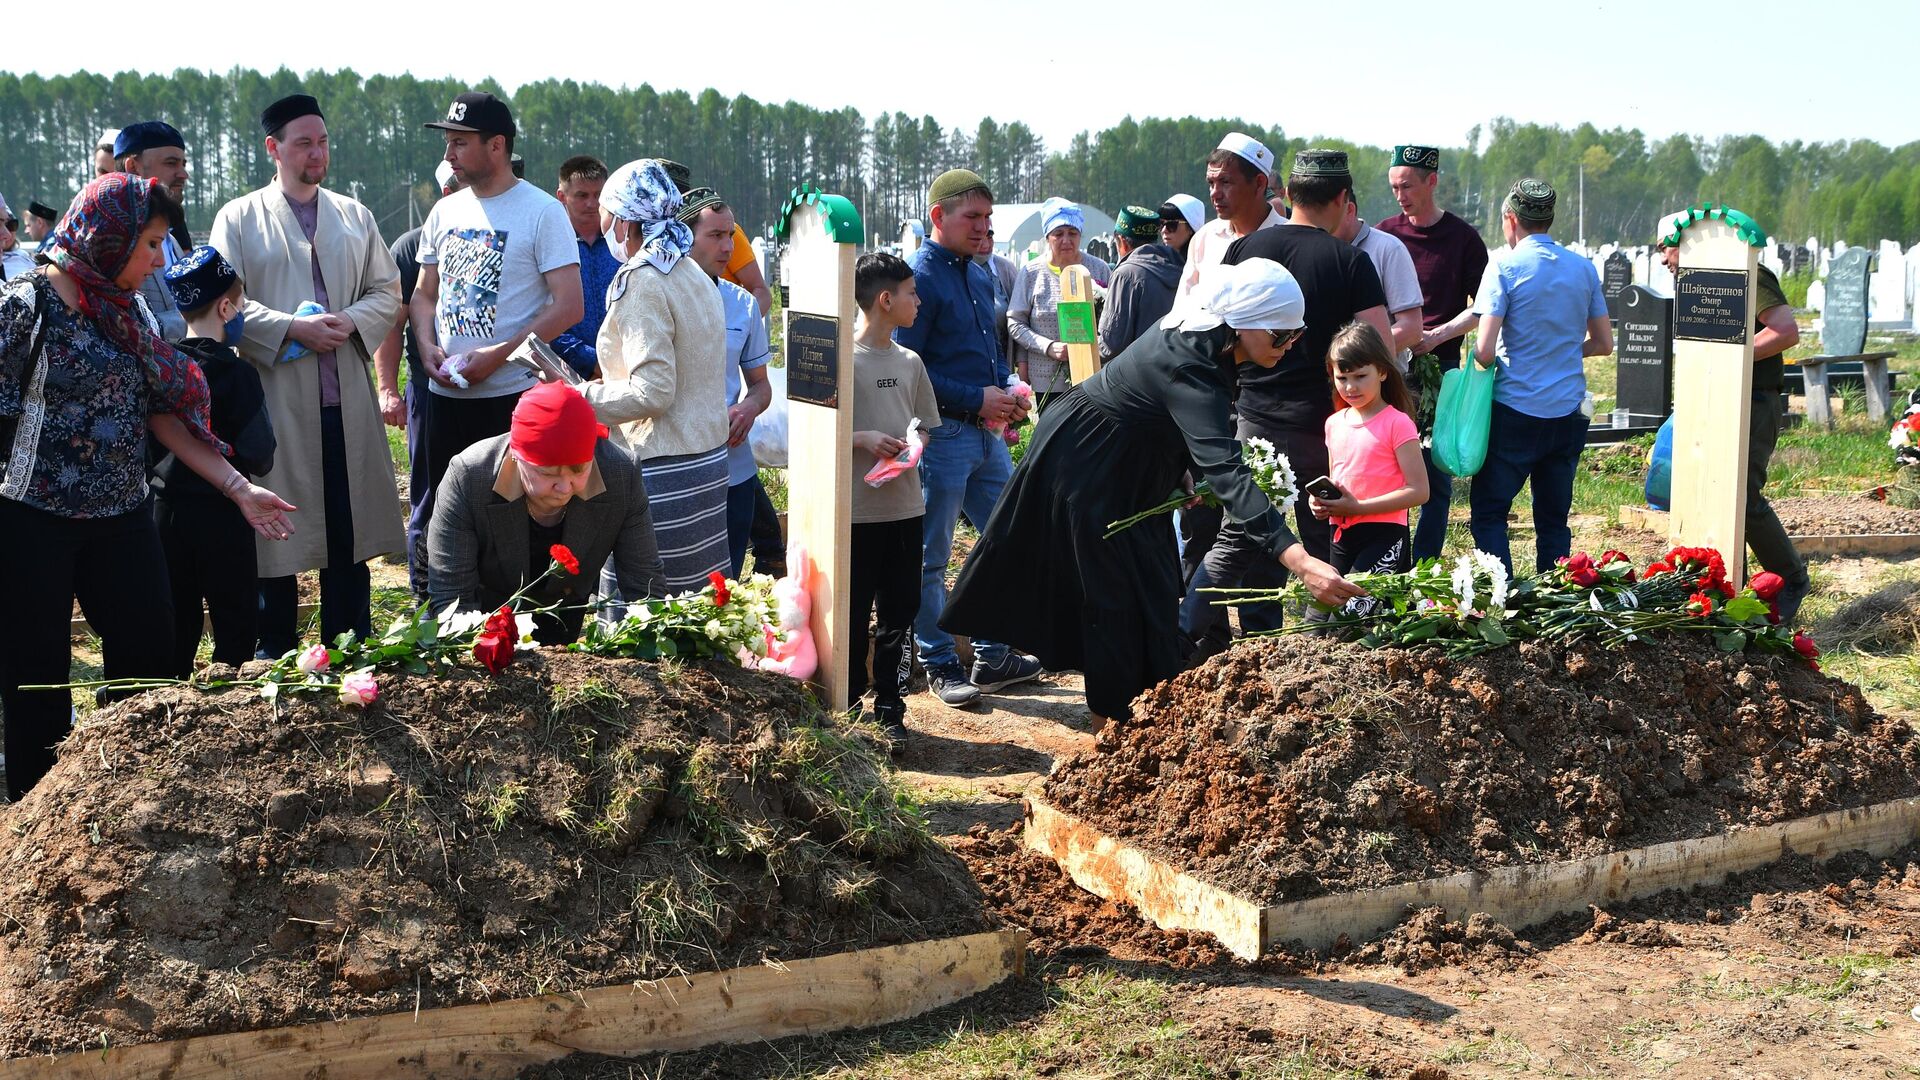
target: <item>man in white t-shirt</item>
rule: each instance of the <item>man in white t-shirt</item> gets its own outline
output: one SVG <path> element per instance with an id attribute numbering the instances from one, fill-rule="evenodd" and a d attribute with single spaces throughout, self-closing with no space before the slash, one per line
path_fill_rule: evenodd
<path id="1" fill-rule="evenodd" d="M 1259 141 L 1241 132 L 1230 132 L 1207 158 L 1206 174 L 1209 196 L 1217 218 L 1197 227 L 1186 251 L 1186 261 L 1176 292 L 1174 309 L 1178 311 L 1196 283 L 1201 267 L 1221 264 L 1229 247 L 1237 240 L 1258 230 L 1282 224 L 1287 220 L 1271 208 L 1265 199 L 1273 171 L 1273 153 Z"/>
<path id="2" fill-rule="evenodd" d="M 464 188 L 436 203 L 423 226 L 417 256 L 421 273 L 410 303 L 410 319 L 419 340 L 422 365 L 436 397 L 429 413 L 428 451 L 430 480 L 437 485 L 451 459 L 472 444 L 507 432 L 518 396 L 537 381 L 531 371 L 504 363 L 530 333 L 550 342 L 580 321 L 584 310 L 577 243 L 564 207 L 548 193 L 514 175 L 511 164 L 515 125 L 507 105 L 488 93 L 469 91 L 456 96 L 444 119 L 424 125 L 444 132 L 447 161 Z"/>
<path id="3" fill-rule="evenodd" d="M 1415 265 L 1403 241 L 1391 234 L 1371 227 L 1357 213 L 1357 203 L 1349 187 L 1348 200 L 1340 227 L 1334 231 L 1337 237 L 1348 242 L 1368 256 L 1379 276 L 1385 292 L 1396 362 L 1403 375 L 1408 372 L 1413 353 L 1422 338 L 1424 297 Z"/>

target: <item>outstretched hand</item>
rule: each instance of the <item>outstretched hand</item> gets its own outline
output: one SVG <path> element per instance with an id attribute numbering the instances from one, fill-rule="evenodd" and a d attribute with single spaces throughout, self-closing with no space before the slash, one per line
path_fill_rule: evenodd
<path id="1" fill-rule="evenodd" d="M 1332 607 L 1343 605 L 1347 600 L 1368 594 L 1361 587 L 1349 581 L 1329 564 L 1308 554 L 1303 544 L 1295 543 L 1281 554 L 1280 561 L 1297 576 L 1315 600 Z"/>
<path id="2" fill-rule="evenodd" d="M 298 509 L 273 492 L 256 484 L 250 483 L 236 489 L 232 497 L 251 527 L 261 536 L 273 540 L 286 540 L 296 531 L 286 514 Z"/>

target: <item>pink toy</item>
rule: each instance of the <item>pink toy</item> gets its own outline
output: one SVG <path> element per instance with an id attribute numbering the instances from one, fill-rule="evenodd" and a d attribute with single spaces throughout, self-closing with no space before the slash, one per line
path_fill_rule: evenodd
<path id="1" fill-rule="evenodd" d="M 1017 375 L 1010 376 L 1006 389 L 1008 393 L 1021 400 L 1028 410 L 1033 409 L 1034 395 L 1031 386 Z M 987 421 L 984 425 L 986 430 L 996 433 L 1003 433 L 1006 429 L 1005 421 Z"/>
<path id="2" fill-rule="evenodd" d="M 810 625 L 811 601 L 810 585 L 816 570 L 804 549 L 796 546 L 788 555 L 789 575 L 776 582 L 773 588 L 778 624 L 765 626 L 766 656 L 755 658 L 752 667 L 784 674 L 803 681 L 814 676 L 818 665 L 818 657 Z"/>
<path id="3" fill-rule="evenodd" d="M 920 421 L 917 416 L 910 420 L 905 438 L 906 448 L 893 458 L 878 461 L 863 478 L 868 485 L 877 488 L 904 472 L 916 466 L 923 453 L 925 442 L 919 427 Z"/>

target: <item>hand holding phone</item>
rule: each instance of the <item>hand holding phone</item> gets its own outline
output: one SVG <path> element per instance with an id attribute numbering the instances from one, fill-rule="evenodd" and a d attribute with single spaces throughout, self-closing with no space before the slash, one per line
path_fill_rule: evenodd
<path id="1" fill-rule="evenodd" d="M 1327 501 L 1343 498 L 1345 494 L 1343 490 L 1327 476 L 1323 475 L 1307 482 L 1304 486 L 1304 490 L 1314 497 Z"/>

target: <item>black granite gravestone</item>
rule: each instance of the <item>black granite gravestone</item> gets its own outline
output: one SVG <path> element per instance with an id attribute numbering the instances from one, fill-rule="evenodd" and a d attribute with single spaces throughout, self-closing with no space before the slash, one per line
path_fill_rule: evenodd
<path id="1" fill-rule="evenodd" d="M 1869 252 L 1863 248 L 1852 248 L 1831 261 L 1825 285 L 1825 301 L 1821 342 L 1822 352 L 1831 356 L 1859 355 L 1864 348 L 1868 322 L 1868 280 Z"/>
<path id="2" fill-rule="evenodd" d="M 1649 421 L 1656 424 L 1670 412 L 1672 393 L 1672 300 L 1638 285 L 1628 286 L 1619 296 L 1619 319 L 1616 332 L 1617 407 L 1627 410 L 1636 427 Z"/>
<path id="3" fill-rule="evenodd" d="M 1602 276 L 1603 292 L 1607 302 L 1609 314 L 1617 328 L 1620 318 L 1619 296 L 1633 283 L 1632 263 L 1630 259 L 1621 252 L 1615 251 L 1604 260 Z"/>

